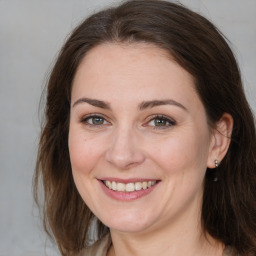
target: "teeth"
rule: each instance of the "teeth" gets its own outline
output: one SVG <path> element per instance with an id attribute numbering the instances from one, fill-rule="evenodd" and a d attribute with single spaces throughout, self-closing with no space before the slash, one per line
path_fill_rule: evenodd
<path id="1" fill-rule="evenodd" d="M 128 183 L 126 184 L 118 182 L 112 181 L 104 181 L 104 184 L 110 189 L 115 191 L 124 192 L 130 192 L 139 191 L 143 189 L 144 190 L 151 187 L 156 184 L 156 181 L 151 181 L 147 182 L 147 181 L 132 183 Z"/>
<path id="2" fill-rule="evenodd" d="M 147 182 L 145 180 L 142 184 L 142 186 L 144 190 L 147 189 Z"/>
<path id="3" fill-rule="evenodd" d="M 126 192 L 133 192 L 135 189 L 135 184 L 133 183 L 130 183 L 126 184 L 125 188 L 126 186 Z"/>
<path id="4" fill-rule="evenodd" d="M 126 187 L 125 184 L 121 183 L 117 183 L 117 191 L 124 192 L 125 192 Z"/>
<path id="5" fill-rule="evenodd" d="M 141 182 L 137 182 L 136 181 L 135 186 L 136 191 L 138 191 L 142 189 L 142 183 Z"/>

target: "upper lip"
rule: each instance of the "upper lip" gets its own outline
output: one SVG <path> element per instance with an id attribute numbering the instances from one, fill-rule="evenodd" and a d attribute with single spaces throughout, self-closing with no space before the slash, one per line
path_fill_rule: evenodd
<path id="1" fill-rule="evenodd" d="M 141 182 L 146 181 L 146 182 L 153 181 L 159 181 L 159 179 L 151 178 L 135 178 L 125 179 L 113 177 L 102 177 L 104 178 L 100 178 L 99 180 L 104 181 L 113 181 L 126 184 L 131 183 Z"/>

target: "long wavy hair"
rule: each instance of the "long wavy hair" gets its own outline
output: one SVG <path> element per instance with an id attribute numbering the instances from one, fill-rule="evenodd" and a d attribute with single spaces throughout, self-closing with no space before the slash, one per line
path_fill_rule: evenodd
<path id="1" fill-rule="evenodd" d="M 40 205 L 40 185 L 42 180 L 44 195 L 44 201 L 42 209 L 45 230 L 54 237 L 62 255 L 72 255 L 87 246 L 90 236 L 90 226 L 95 217 L 81 198 L 74 183 L 71 170 L 68 145 L 70 101 L 73 80 L 77 69 L 84 56 L 94 47 L 105 42 L 122 43 L 144 42 L 153 44 L 160 48 L 164 49 L 186 70 L 194 77 L 196 90 L 206 110 L 209 126 L 214 128 L 214 124 L 222 117 L 223 113 L 228 113 L 234 118 L 234 125 L 229 149 L 218 170 L 218 182 L 213 182 L 210 170 L 206 171 L 202 209 L 202 226 L 204 230 L 216 239 L 232 247 L 234 251 L 240 255 L 256 255 L 256 140 L 254 119 L 243 90 L 240 73 L 236 60 L 225 38 L 212 23 L 200 15 L 179 4 L 155 0 L 134 0 L 125 2 L 118 6 L 101 11 L 88 18 L 75 28 L 61 50 L 51 73 L 46 87 L 47 91 L 45 110 L 45 116 L 40 139 L 34 181 L 34 193 L 36 202 Z M 100 239 L 109 230 L 96 218 L 96 239 Z"/>

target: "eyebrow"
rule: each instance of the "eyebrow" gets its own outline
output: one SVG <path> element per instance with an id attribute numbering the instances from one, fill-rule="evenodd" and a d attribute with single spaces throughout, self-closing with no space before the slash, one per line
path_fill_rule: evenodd
<path id="1" fill-rule="evenodd" d="M 187 108 L 185 106 L 178 102 L 172 99 L 168 99 L 164 100 L 157 100 L 145 101 L 140 104 L 139 105 L 139 110 L 142 110 L 155 107 L 157 106 L 166 105 L 172 105 L 182 108 L 182 109 L 187 111 Z"/>
<path id="2" fill-rule="evenodd" d="M 87 98 L 82 98 L 78 99 L 78 100 L 74 102 L 73 107 L 74 107 L 79 104 L 83 103 L 87 103 L 93 106 L 98 107 L 104 109 L 106 109 L 110 110 L 111 108 L 109 103 L 99 100 Z"/>
<path id="3" fill-rule="evenodd" d="M 173 105 L 182 108 L 182 109 L 187 111 L 187 109 L 185 106 L 178 102 L 172 99 L 167 99 L 165 100 L 157 100 L 143 101 L 143 102 L 139 104 L 138 108 L 139 110 L 143 110 L 163 105 Z M 111 110 L 110 104 L 104 101 L 99 100 L 95 99 L 85 98 L 80 98 L 73 104 L 73 108 L 74 107 L 79 104 L 83 103 L 87 103 L 93 106 L 105 109 Z"/>

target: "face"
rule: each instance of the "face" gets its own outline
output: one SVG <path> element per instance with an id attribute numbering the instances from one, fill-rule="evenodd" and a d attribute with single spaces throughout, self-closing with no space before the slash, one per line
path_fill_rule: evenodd
<path id="1" fill-rule="evenodd" d="M 204 108 L 195 90 L 193 77 L 173 60 L 165 51 L 148 44 L 131 44 L 127 45 L 109 44 L 103 44 L 90 50 L 79 66 L 74 80 L 71 98 L 69 144 L 70 156 L 74 181 L 83 200 L 97 217 L 112 230 L 116 230 L 124 232 L 141 232 L 158 229 L 182 221 L 186 223 L 200 214 L 202 194 L 202 186 L 207 165 L 212 153 L 212 136 L 209 129 Z"/>

